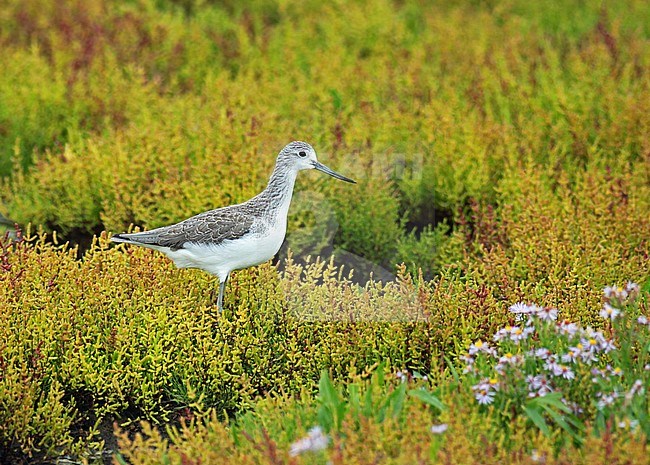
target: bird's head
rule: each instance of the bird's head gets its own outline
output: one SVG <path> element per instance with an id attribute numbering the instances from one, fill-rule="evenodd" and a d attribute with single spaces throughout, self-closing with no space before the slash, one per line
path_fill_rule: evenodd
<path id="1" fill-rule="evenodd" d="M 338 179 L 352 183 L 356 183 L 355 181 L 340 174 L 332 170 L 318 161 L 316 153 L 313 147 L 308 143 L 300 141 L 294 141 L 285 146 L 279 153 L 277 163 L 285 166 L 296 171 L 311 169 L 316 169 Z"/>

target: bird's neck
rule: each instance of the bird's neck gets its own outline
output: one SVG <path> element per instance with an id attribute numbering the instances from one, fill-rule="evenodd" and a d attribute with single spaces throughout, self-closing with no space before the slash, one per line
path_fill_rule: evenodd
<path id="1" fill-rule="evenodd" d="M 295 170 L 289 169 L 285 167 L 276 165 L 266 188 L 260 195 L 266 202 L 269 208 L 274 209 L 278 209 L 286 216 L 292 196 L 297 174 Z"/>

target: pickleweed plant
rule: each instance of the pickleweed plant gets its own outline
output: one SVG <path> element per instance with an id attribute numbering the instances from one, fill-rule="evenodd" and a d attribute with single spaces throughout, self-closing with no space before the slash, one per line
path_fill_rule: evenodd
<path id="1" fill-rule="evenodd" d="M 590 326 L 584 327 L 560 317 L 561 313 L 557 309 L 519 302 L 511 306 L 512 323 L 496 331 L 491 341 L 478 341 L 470 345 L 467 354 L 461 357 L 465 364 L 464 371 L 471 386 L 472 394 L 482 410 L 501 416 L 505 423 L 514 415 L 523 414 L 544 433 L 550 436 L 552 432 L 549 422 L 565 431 L 578 443 L 583 441 L 582 433 L 586 423 L 593 423 L 595 433 L 602 433 L 612 424 L 633 430 L 641 429 L 646 435 L 650 434 L 650 424 L 646 391 L 650 378 L 650 342 L 648 316 L 640 313 L 646 307 L 639 305 L 641 291 L 637 284 L 630 282 L 622 287 L 611 286 L 604 289 L 603 307 L 598 314 L 605 320 L 600 331 Z"/>

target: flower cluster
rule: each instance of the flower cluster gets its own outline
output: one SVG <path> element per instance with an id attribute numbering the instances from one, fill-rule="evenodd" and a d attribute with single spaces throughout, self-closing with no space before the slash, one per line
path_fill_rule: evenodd
<path id="1" fill-rule="evenodd" d="M 461 358 L 465 363 L 464 372 L 476 381 L 470 388 L 479 405 L 488 405 L 498 401 L 509 402 L 519 398 L 521 402 L 559 392 L 558 397 L 574 414 L 579 415 L 590 405 L 598 411 L 613 412 L 624 403 L 628 405 L 645 393 L 644 377 L 628 379 L 636 373 L 628 373 L 618 364 L 626 359 L 620 355 L 622 343 L 625 350 L 631 350 L 632 343 L 614 339 L 609 333 L 618 335 L 611 325 L 618 324 L 627 307 L 635 301 L 640 291 L 638 285 L 630 282 L 624 287 L 606 287 L 604 293 L 604 304 L 599 315 L 609 322 L 606 333 L 591 327 L 583 327 L 566 319 L 558 321 L 558 309 L 517 302 L 508 309 L 514 316 L 512 323 L 496 331 L 492 338 L 494 345 L 483 341 L 475 342 Z M 647 316 L 639 316 L 632 325 L 649 326 Z M 582 380 L 591 378 L 592 384 L 586 388 Z"/>
<path id="2" fill-rule="evenodd" d="M 537 321 L 548 322 L 557 320 L 558 314 L 558 310 L 550 307 L 542 307 L 535 305 L 530 305 L 523 303 L 516 303 L 510 307 L 509 311 L 515 315 L 515 320 L 520 324 L 514 325 L 509 325 L 497 331 L 493 337 L 494 342 L 509 341 L 519 344 L 522 341 L 526 340 L 536 332 L 535 323 Z"/>
<path id="3" fill-rule="evenodd" d="M 600 312 L 600 316 L 606 319 L 608 319 L 612 321 L 620 314 L 620 310 L 619 310 L 608 303 L 606 302 L 603 307 L 603 308 Z"/>
<path id="4" fill-rule="evenodd" d="M 620 307 L 626 306 L 634 302 L 640 293 L 640 288 L 638 284 L 632 282 L 628 282 L 625 287 L 613 286 L 608 286 L 604 288 L 604 296 L 605 302 L 599 314 L 603 318 L 613 321 L 619 316 L 621 312 Z"/>
<path id="5" fill-rule="evenodd" d="M 530 305 L 520 302 L 513 305 L 508 310 L 515 315 L 515 319 L 520 322 L 526 319 L 526 325 L 530 325 L 534 323 L 534 319 L 536 318 L 542 321 L 553 321 L 557 320 L 558 314 L 558 310 L 551 307 L 541 307 L 534 304 Z"/>
<path id="6" fill-rule="evenodd" d="M 526 378 L 526 382 L 528 386 L 528 397 L 542 397 L 554 391 L 547 378 L 544 374 L 540 375 L 528 375 Z"/>
<path id="7" fill-rule="evenodd" d="M 573 370 L 568 365 L 560 363 L 558 361 L 560 357 L 556 354 L 552 354 L 550 357 L 545 360 L 543 365 L 544 369 L 548 371 L 550 375 L 557 377 L 561 377 L 565 379 L 570 380 L 575 378 L 575 374 Z"/>
<path id="8" fill-rule="evenodd" d="M 523 356 L 519 355 L 514 355 L 510 352 L 507 352 L 506 354 L 500 357 L 498 363 L 495 368 L 497 373 L 502 374 L 506 371 L 507 367 L 516 366 L 522 364 L 524 360 Z"/>
<path id="9" fill-rule="evenodd" d="M 621 305 L 626 305 L 634 301 L 638 296 L 640 292 L 640 288 L 638 284 L 632 282 L 628 282 L 625 287 L 613 286 L 608 286 L 604 288 L 604 296 L 606 300 L 611 303 L 615 303 Z"/>
<path id="10" fill-rule="evenodd" d="M 578 325 L 568 320 L 563 320 L 557 324 L 557 332 L 561 335 L 563 335 L 571 337 L 577 334 L 580 329 Z"/>
<path id="11" fill-rule="evenodd" d="M 309 431 L 307 436 L 298 440 L 291 445 L 290 450 L 290 454 L 292 457 L 308 452 L 316 452 L 327 448 L 329 441 L 329 439 L 320 426 L 316 426 Z"/>
<path id="12" fill-rule="evenodd" d="M 469 356 L 473 356 L 481 352 L 490 355 L 496 355 L 496 350 L 487 343 L 482 342 L 484 341 L 479 340 L 479 341 L 471 345 L 468 350 Z"/>
<path id="13" fill-rule="evenodd" d="M 498 342 L 504 340 L 509 340 L 517 344 L 521 341 L 526 340 L 535 330 L 534 326 L 528 324 L 522 327 L 518 325 L 512 326 L 509 325 L 501 329 L 493 336 L 493 340 Z"/>
<path id="14" fill-rule="evenodd" d="M 434 434 L 441 434 L 448 430 L 448 425 L 443 423 L 444 424 L 435 424 L 431 426 L 430 431 Z"/>
<path id="15" fill-rule="evenodd" d="M 485 378 L 478 383 L 472 387 L 475 397 L 479 404 L 484 405 L 491 404 L 494 400 L 495 395 L 499 388 L 499 384 L 496 378 Z"/>

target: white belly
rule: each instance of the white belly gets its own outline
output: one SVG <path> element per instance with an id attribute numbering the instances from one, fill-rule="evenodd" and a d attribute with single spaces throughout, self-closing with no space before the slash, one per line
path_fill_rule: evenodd
<path id="1" fill-rule="evenodd" d="M 186 243 L 183 249 L 173 251 L 169 249 L 159 249 L 172 259 L 179 268 L 199 268 L 217 276 L 221 281 L 225 280 L 231 271 L 245 268 L 262 263 L 272 258 L 280 249 L 286 233 L 286 223 L 267 230 L 264 234 L 250 233 L 236 240 L 228 240 L 217 245 Z"/>

